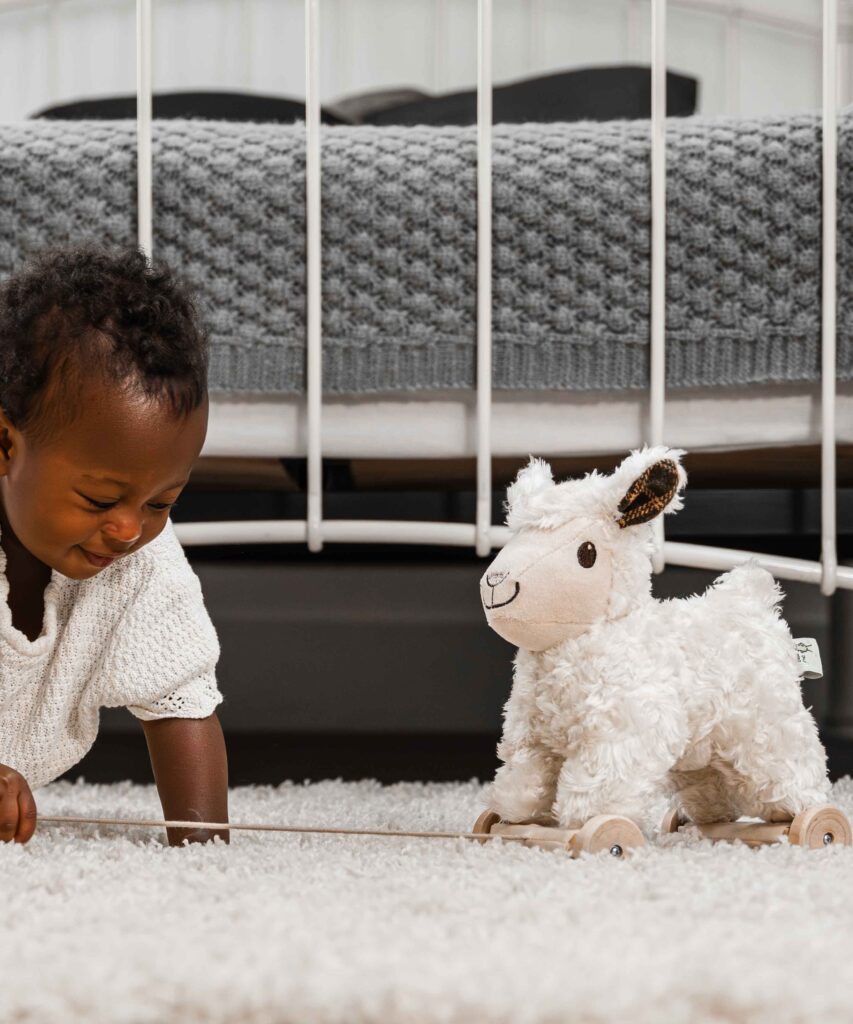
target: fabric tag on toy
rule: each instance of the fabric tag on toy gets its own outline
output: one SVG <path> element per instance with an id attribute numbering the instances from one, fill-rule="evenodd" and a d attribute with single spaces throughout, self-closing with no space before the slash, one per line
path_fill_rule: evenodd
<path id="1" fill-rule="evenodd" d="M 817 642 L 814 638 L 794 638 L 794 642 L 802 678 L 813 679 L 821 678 L 823 674 L 821 660 Z"/>

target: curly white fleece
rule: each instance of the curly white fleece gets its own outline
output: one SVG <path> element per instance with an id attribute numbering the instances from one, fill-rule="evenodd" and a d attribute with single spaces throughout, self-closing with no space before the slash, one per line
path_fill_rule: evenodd
<path id="1" fill-rule="evenodd" d="M 509 525 L 530 540 L 530 531 L 550 531 L 578 517 L 593 517 L 604 527 L 612 561 L 612 588 L 606 615 L 580 635 L 537 653 L 519 649 L 499 754 L 503 762 L 491 789 L 492 804 L 505 820 L 553 819 L 573 827 L 600 813 L 626 814 L 650 830 L 649 807 L 668 794 L 693 821 L 730 819 L 745 815 L 779 821 L 827 798 L 826 758 L 812 717 L 802 704 L 797 656 L 790 632 L 779 611 L 782 592 L 770 573 L 752 561 L 723 575 L 702 595 L 659 602 L 651 596 L 651 523 L 620 529 L 616 524 L 618 501 L 646 468 L 664 457 L 679 463 L 683 452 L 659 447 L 633 452 L 611 476 L 592 475 L 555 486 L 545 465 L 533 461 L 509 492 Z M 682 507 L 677 493 L 667 510 Z M 679 491 L 686 479 L 679 464 Z"/>

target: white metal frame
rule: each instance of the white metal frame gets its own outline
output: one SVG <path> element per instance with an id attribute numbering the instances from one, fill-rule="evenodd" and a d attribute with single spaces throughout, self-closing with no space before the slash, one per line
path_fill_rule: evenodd
<path id="1" fill-rule="evenodd" d="M 837 176 L 837 51 L 838 9 L 837 0 L 823 0 L 822 167 L 822 299 L 821 372 L 822 395 L 821 456 L 821 592 L 831 596 L 838 584 L 836 521 L 836 309 L 837 295 L 836 266 Z"/>
<path id="2" fill-rule="evenodd" d="M 491 444 L 492 352 L 492 168 L 491 160 L 492 137 L 492 0 L 478 0 L 477 157 L 477 191 L 478 199 L 477 222 L 478 248 L 477 273 L 477 450 L 476 477 L 476 553 L 483 558 L 491 552 L 492 504 Z"/>
<path id="3" fill-rule="evenodd" d="M 175 527 L 184 544 L 278 543 L 305 542 L 315 552 L 326 542 L 425 544 L 473 547 L 481 557 L 507 541 L 508 530 L 491 524 L 491 445 L 492 367 L 491 326 L 492 235 L 491 230 L 492 0 L 478 0 L 478 131 L 477 135 L 478 203 L 477 335 L 477 494 L 475 523 L 323 520 L 321 427 L 322 401 L 320 138 L 319 63 L 320 0 L 305 0 L 306 102 L 307 356 L 307 419 L 308 501 L 306 521 L 192 522 Z M 668 564 L 723 571 L 754 557 L 780 578 L 818 584 L 827 596 L 838 587 L 853 589 L 853 568 L 837 566 L 836 543 L 835 411 L 836 303 L 836 105 L 838 26 L 837 0 L 823 0 L 823 150 L 822 307 L 821 562 L 815 562 L 723 548 L 663 541 L 662 529 L 654 567 L 658 571 Z M 666 57 L 665 34 L 666 0 L 652 0 L 651 242 L 650 442 L 662 444 L 665 434 L 665 335 Z M 149 256 L 152 252 L 151 100 L 151 0 L 137 0 L 137 29 L 139 245 Z"/>
<path id="4" fill-rule="evenodd" d="M 321 262 L 321 197 L 319 39 L 319 0 L 305 0 L 306 101 L 306 299 L 307 354 L 306 367 L 307 422 L 307 516 L 306 529 L 309 551 L 318 552 L 323 545 L 321 420 L 322 404 Z"/>
<path id="5" fill-rule="evenodd" d="M 140 249 L 150 258 L 153 246 L 153 190 L 152 167 L 152 110 L 153 106 L 152 87 L 152 55 L 153 23 L 152 0 L 137 0 L 137 151 L 138 173 L 137 203 L 138 217 L 138 241 Z"/>
<path id="6" fill-rule="evenodd" d="M 652 80 L 651 85 L 651 236 L 650 240 L 651 284 L 650 309 L 650 383 L 649 390 L 650 408 L 649 439 L 652 445 L 662 445 L 664 437 L 665 394 L 665 284 L 666 152 L 666 0 L 652 0 L 651 11 Z M 653 568 L 656 573 L 662 572 L 665 566 L 664 516 L 659 516 L 654 523 L 656 547 L 653 557 Z"/>

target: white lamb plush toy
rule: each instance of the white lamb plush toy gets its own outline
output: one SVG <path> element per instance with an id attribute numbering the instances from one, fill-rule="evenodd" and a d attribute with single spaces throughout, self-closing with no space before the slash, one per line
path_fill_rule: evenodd
<path id="1" fill-rule="evenodd" d="M 650 831 L 652 811 L 666 796 L 687 818 L 699 823 L 754 817 L 780 822 L 828 799 L 826 758 L 812 715 L 803 707 L 796 647 L 779 609 L 782 592 L 770 573 L 751 561 L 720 576 L 704 594 L 659 602 L 651 596 L 652 519 L 681 508 L 686 475 L 679 461 L 685 452 L 660 446 L 632 452 L 611 475 L 592 474 L 556 485 L 548 464 L 533 458 L 508 490 L 507 523 L 514 535 L 481 578 L 481 594 L 488 622 L 497 633 L 519 647 L 499 752 L 502 762 L 491 789 L 492 807 L 507 822 L 538 821 L 576 829 L 597 814 L 624 815 Z"/>

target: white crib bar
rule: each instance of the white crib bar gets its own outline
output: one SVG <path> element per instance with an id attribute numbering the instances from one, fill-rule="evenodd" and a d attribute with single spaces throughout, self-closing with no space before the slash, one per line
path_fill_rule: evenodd
<path id="1" fill-rule="evenodd" d="M 820 583 L 822 570 L 821 563 L 812 561 L 754 552 L 678 542 L 666 542 L 668 564 L 719 571 L 726 571 L 751 559 L 770 571 L 776 578 L 815 584 Z M 853 590 L 853 567 L 843 567 L 838 570 L 837 586 Z"/>
<path id="2" fill-rule="evenodd" d="M 447 55 L 449 35 L 449 24 L 448 0 L 435 0 L 432 6 L 433 18 L 430 61 L 431 69 L 430 76 L 432 87 L 436 92 L 445 87 L 448 76 L 448 62 Z"/>
<path id="3" fill-rule="evenodd" d="M 137 114 L 137 199 L 138 221 L 137 230 L 139 247 L 150 259 L 153 251 L 153 190 L 152 165 L 152 0 L 137 0 L 136 10 L 137 18 L 136 26 Z"/>
<path id="4" fill-rule="evenodd" d="M 664 436 L 665 396 L 665 345 L 666 175 L 666 0 L 652 0 L 651 11 L 651 220 L 650 370 L 650 440 L 653 445 L 662 445 Z M 653 556 L 653 567 L 656 574 L 662 571 L 666 565 L 663 516 L 659 516 L 654 523 L 656 546 Z"/>
<path id="5" fill-rule="evenodd" d="M 739 114 L 741 105 L 740 96 L 741 34 L 741 10 L 736 6 L 732 6 L 726 16 L 724 43 L 725 89 L 726 112 L 729 116 Z"/>
<path id="6" fill-rule="evenodd" d="M 319 0 L 305 0 L 306 100 L 306 258 L 308 519 L 176 523 L 176 533 L 184 545 L 279 543 L 307 543 L 311 551 L 321 550 L 324 541 L 343 543 L 418 544 L 471 547 L 482 556 L 508 542 L 508 528 L 491 526 L 492 284 L 492 84 L 492 0 L 478 0 L 478 121 L 477 148 L 478 212 L 477 369 L 477 498 L 475 523 L 362 520 L 322 520 L 322 429 L 321 178 L 319 59 Z M 662 532 L 654 569 L 659 572 L 666 563 L 721 572 L 753 559 L 779 578 L 818 584 L 826 595 L 838 588 L 853 589 L 853 567 L 838 567 L 836 549 L 835 404 L 836 315 L 836 110 L 837 0 L 824 0 L 823 99 L 822 472 L 821 562 L 817 562 L 732 549 L 665 541 Z M 653 444 L 663 442 L 665 406 L 665 279 L 666 177 L 665 154 L 666 98 L 665 0 L 652 0 L 651 234 L 650 436 Z M 150 257 L 152 250 L 152 0 L 137 0 L 138 244 Z M 531 0 L 532 15 L 539 6 Z"/>
<path id="7" fill-rule="evenodd" d="M 475 524 L 414 521 L 349 520 L 326 519 L 323 524 L 324 540 L 334 543 L 406 544 L 471 547 L 475 540 Z M 819 562 L 740 550 L 666 541 L 667 564 L 722 572 L 753 559 L 778 578 L 816 584 L 820 583 L 822 568 Z M 307 538 L 307 523 L 303 520 L 250 520 L 175 524 L 175 531 L 181 543 L 187 546 L 211 544 L 304 543 Z M 490 532 L 492 548 L 500 548 L 510 539 L 510 531 L 505 526 L 494 526 Z M 837 587 L 853 590 L 853 567 L 842 566 L 837 571 Z"/>
<path id="8" fill-rule="evenodd" d="M 823 9 L 822 197 L 822 322 L 821 355 L 822 413 L 821 434 L 821 592 L 829 596 L 835 591 L 837 582 L 836 492 L 836 321 L 837 283 L 836 279 L 837 133 L 836 105 L 837 95 L 837 33 L 838 11 L 837 0 L 824 0 Z"/>
<path id="9" fill-rule="evenodd" d="M 47 94 L 51 104 L 60 103 L 59 72 L 60 51 L 59 47 L 60 25 L 60 11 L 59 0 L 50 0 L 48 11 L 46 72 L 47 76 Z"/>
<path id="10" fill-rule="evenodd" d="M 477 346 L 476 361 L 477 383 L 476 536 L 475 544 L 476 552 L 481 558 L 489 554 L 492 546 L 490 539 L 492 496 L 491 410 L 492 374 L 492 157 L 492 0 L 478 0 L 477 161 L 477 231 L 478 251 L 477 274 Z"/>
<path id="11" fill-rule="evenodd" d="M 320 551 L 323 543 L 321 422 L 322 400 L 322 320 L 321 262 L 320 100 L 319 71 L 319 0 L 305 0 L 306 126 L 306 318 L 307 338 L 306 361 L 307 437 L 307 544 L 312 552 Z"/>
<path id="12" fill-rule="evenodd" d="M 476 539 L 476 527 L 474 523 L 451 523 L 418 521 L 344 520 L 326 519 L 323 524 L 324 540 L 334 543 L 400 544 L 472 547 Z M 267 520 L 176 524 L 175 528 L 182 545 L 218 544 L 303 543 L 307 540 L 307 523 L 303 520 Z M 503 528 L 496 528 L 494 541 L 497 547 L 506 541 Z"/>

